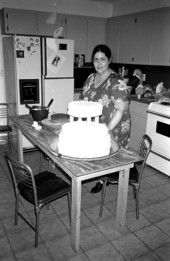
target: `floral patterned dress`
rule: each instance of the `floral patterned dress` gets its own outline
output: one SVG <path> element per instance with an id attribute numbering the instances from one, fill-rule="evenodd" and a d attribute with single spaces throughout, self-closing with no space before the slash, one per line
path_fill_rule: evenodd
<path id="1" fill-rule="evenodd" d="M 119 82 L 120 78 L 115 72 L 111 72 L 111 73 L 108 77 L 100 86 L 96 87 L 95 86 L 95 79 L 96 73 L 91 74 L 87 79 L 85 83 L 84 82 L 83 90 L 80 96 L 80 100 L 92 101 L 101 103 L 103 106 L 103 110 L 102 114 L 101 121 L 107 125 L 108 125 L 110 121 L 114 115 L 115 111 L 116 111 L 114 103 L 116 100 L 120 99 L 123 101 L 130 101 L 130 96 L 128 90 Z M 128 106 L 121 120 L 118 124 L 111 132 L 111 133 L 114 138 L 119 144 L 121 147 L 128 148 L 129 141 L 130 137 L 131 125 L 131 119 L 130 115 L 129 106 Z"/>

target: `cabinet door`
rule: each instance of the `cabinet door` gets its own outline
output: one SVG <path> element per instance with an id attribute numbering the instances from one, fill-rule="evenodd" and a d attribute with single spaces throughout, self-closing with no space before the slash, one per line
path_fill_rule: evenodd
<path id="1" fill-rule="evenodd" d="M 121 17 L 120 26 L 119 46 L 118 62 L 121 63 L 132 63 L 134 58 L 133 59 L 134 41 L 134 30 L 135 22 L 134 24 L 135 19 L 134 15 L 126 15 Z"/>
<path id="2" fill-rule="evenodd" d="M 151 60 L 151 64 L 156 65 L 170 65 L 170 9 L 168 8 L 164 9 L 153 10 L 153 30 L 152 45 Z"/>
<path id="3" fill-rule="evenodd" d="M 137 64 L 150 64 L 151 54 L 151 50 L 152 30 L 152 13 L 151 11 L 149 12 L 143 12 L 136 15 L 135 22 L 134 44 L 134 63 Z"/>
<path id="4" fill-rule="evenodd" d="M 91 60 L 91 58 L 92 52 L 95 46 L 99 44 L 105 44 L 105 31 L 106 19 L 102 18 L 88 18 L 88 33 L 87 37 L 88 51 L 87 60 L 85 61 L 90 62 Z"/>
<path id="5" fill-rule="evenodd" d="M 118 62 L 119 43 L 119 41 L 120 25 L 121 17 L 115 17 L 113 18 L 109 18 L 107 22 L 106 35 L 106 43 L 110 48 L 112 52 L 112 62 L 114 63 Z"/>
<path id="6" fill-rule="evenodd" d="M 37 35 L 37 17 L 36 12 L 23 10 L 11 9 L 5 9 L 4 12 L 4 22 L 5 26 L 4 30 L 6 34 L 16 34 L 33 35 Z"/>
<path id="7" fill-rule="evenodd" d="M 43 13 L 38 13 L 38 35 L 43 36 L 53 36 L 54 31 L 59 27 L 63 27 L 64 31 L 63 32 L 63 36 L 65 39 L 66 35 L 66 19 L 64 15 L 62 14 L 53 13 L 41 12 Z"/>
<path id="8" fill-rule="evenodd" d="M 74 53 L 77 54 L 85 54 L 85 59 L 87 59 L 87 18 L 76 16 L 67 15 L 67 39 L 73 39 L 74 41 L 75 46 L 74 47 Z"/>

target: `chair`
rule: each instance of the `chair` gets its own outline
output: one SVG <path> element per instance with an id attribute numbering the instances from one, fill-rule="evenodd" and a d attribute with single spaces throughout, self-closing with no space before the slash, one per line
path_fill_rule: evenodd
<path id="1" fill-rule="evenodd" d="M 8 138 L 8 145 L 11 151 L 11 155 L 13 155 L 12 144 L 12 129 L 9 125 L 9 105 L 6 103 L 0 103 L 0 134 L 7 134 Z"/>
<path id="2" fill-rule="evenodd" d="M 136 201 L 136 219 L 139 219 L 139 195 L 140 185 L 144 168 L 146 163 L 146 161 L 152 146 L 152 141 L 150 137 L 146 134 L 144 134 L 141 140 L 138 148 L 138 152 L 137 153 L 145 159 L 140 162 L 136 163 L 133 168 L 130 169 L 129 184 L 130 185 L 133 187 L 133 195 Z M 102 216 L 103 208 L 105 197 L 106 191 L 106 187 L 108 184 L 112 184 L 113 185 L 118 184 L 119 178 L 119 172 L 116 172 L 111 175 L 105 176 L 102 179 L 103 183 L 101 204 L 100 205 L 100 210 L 99 214 L 100 218 Z"/>
<path id="3" fill-rule="evenodd" d="M 70 202 L 71 186 L 67 183 L 61 178 L 56 176 L 54 173 L 46 171 L 41 172 L 35 175 L 33 173 L 32 169 L 27 165 L 23 163 L 20 163 L 11 157 L 6 153 L 5 157 L 8 165 L 13 183 L 14 192 L 15 196 L 15 225 L 19 224 L 18 223 L 18 214 L 35 232 L 35 247 L 38 247 L 39 225 L 40 212 L 43 207 L 53 201 L 66 195 L 67 195 L 68 199 L 69 213 L 70 221 L 71 223 L 70 206 Z M 24 199 L 34 205 L 35 218 L 35 223 L 33 226 L 19 211 L 19 201 L 20 197 Z"/>

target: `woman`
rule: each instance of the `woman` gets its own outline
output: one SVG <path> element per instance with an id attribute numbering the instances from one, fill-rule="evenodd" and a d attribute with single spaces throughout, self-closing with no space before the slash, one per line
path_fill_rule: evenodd
<path id="1" fill-rule="evenodd" d="M 92 55 L 92 60 L 96 73 L 94 73 L 89 76 L 84 84 L 82 93 L 79 98 L 82 100 L 100 102 L 103 106 L 103 110 L 102 114 L 101 121 L 107 125 L 110 133 L 113 138 L 118 142 L 121 147 L 128 148 L 128 145 L 130 136 L 131 122 L 130 117 L 129 106 L 130 98 L 128 90 L 126 88 L 126 84 L 123 82 L 118 74 L 109 68 L 111 61 L 111 51 L 109 47 L 105 45 L 97 45 L 94 49 Z M 91 191 L 93 193 L 99 192 L 102 188 L 102 182 L 101 179 Z"/>

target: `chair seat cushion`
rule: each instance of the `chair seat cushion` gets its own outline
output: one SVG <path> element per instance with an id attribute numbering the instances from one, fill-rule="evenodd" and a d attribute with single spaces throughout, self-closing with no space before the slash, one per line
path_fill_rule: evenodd
<path id="1" fill-rule="evenodd" d="M 56 198 L 58 198 L 70 191 L 71 191 L 71 186 L 62 179 L 59 177 L 58 177 L 53 173 L 46 171 L 44 171 L 34 176 L 37 190 L 37 198 L 39 203 L 42 203 L 46 201 L 51 201 L 55 199 Z M 31 188 L 27 186 L 23 183 L 19 183 L 18 187 L 22 196 L 31 203 L 35 204 L 34 203 L 34 199 L 33 188 Z"/>
<path id="2" fill-rule="evenodd" d="M 7 125 L 2 125 L 4 126 L 0 126 L 0 132 L 11 132 L 12 130 L 12 128 L 11 127 Z"/>
<path id="3" fill-rule="evenodd" d="M 133 182 L 137 182 L 138 181 L 139 171 L 137 166 L 135 165 L 134 167 L 130 169 L 130 172 L 129 183 Z M 105 176 L 101 179 L 104 181 L 108 180 L 107 181 L 107 182 L 115 184 L 113 183 L 116 183 L 117 184 L 119 180 L 119 172 L 116 172 L 110 175 L 106 176 Z"/>

